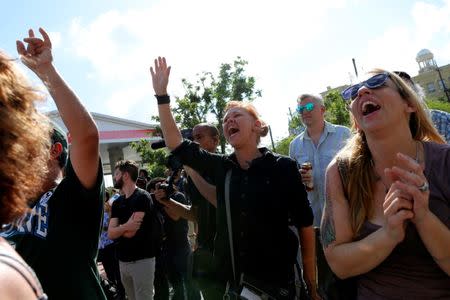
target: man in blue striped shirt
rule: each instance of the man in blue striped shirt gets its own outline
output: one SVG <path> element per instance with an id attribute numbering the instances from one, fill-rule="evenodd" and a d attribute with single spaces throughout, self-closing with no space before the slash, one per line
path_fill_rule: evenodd
<path id="1" fill-rule="evenodd" d="M 325 106 L 322 97 L 309 94 L 303 94 L 298 97 L 298 104 L 297 111 L 300 115 L 306 129 L 301 133 L 290 143 L 289 156 L 297 161 L 299 165 L 308 162 L 312 164 L 312 174 L 302 169 L 300 171 L 302 174 L 302 180 L 308 191 L 308 196 L 314 215 L 314 226 L 320 226 L 321 217 L 325 201 L 325 193 L 324 189 L 326 168 L 339 150 L 345 145 L 346 141 L 351 135 L 350 130 L 346 127 L 329 123 L 324 119 L 325 111 Z M 313 188 L 307 188 L 312 186 Z"/>

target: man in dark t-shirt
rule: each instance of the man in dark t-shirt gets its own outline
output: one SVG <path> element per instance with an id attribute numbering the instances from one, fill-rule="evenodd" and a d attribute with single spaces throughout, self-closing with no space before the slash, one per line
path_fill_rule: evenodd
<path id="1" fill-rule="evenodd" d="M 106 299 L 100 285 L 96 263 L 96 259 L 103 212 L 103 175 L 99 153 L 99 134 L 93 119 L 77 97 L 54 68 L 50 38 L 44 30 L 40 29 L 43 39 L 35 37 L 30 29 L 26 50 L 23 44 L 18 43 L 18 50 L 24 64 L 34 72 L 43 81 L 56 104 L 60 116 L 71 137 L 70 158 L 68 162 L 68 142 L 63 131 L 55 125 L 51 138 L 50 154 L 48 164 L 48 172 L 35 176 L 46 176 L 42 189 L 45 193 L 38 199 L 33 200 L 29 212 L 0 234 L 9 240 L 24 259 L 35 271 L 49 299 L 87 299 L 91 300 Z M 65 167 L 65 176 L 62 175 Z"/>
<path id="2" fill-rule="evenodd" d="M 120 267 L 121 279 L 127 295 L 129 299 L 153 299 L 153 287 L 155 267 L 155 256 L 157 250 L 151 238 L 152 234 L 152 218 L 155 218 L 153 203 L 149 193 L 146 191 L 136 187 L 136 182 L 139 168 L 135 162 L 131 161 L 119 161 L 116 165 L 114 174 L 115 184 L 115 188 L 121 189 L 123 195 L 116 200 L 112 206 L 111 218 L 108 229 L 108 238 L 118 240 L 117 253 Z"/>
<path id="3" fill-rule="evenodd" d="M 188 199 L 196 211 L 197 232 L 196 241 L 196 248 L 205 248 L 212 252 L 213 250 L 213 244 L 216 231 L 216 214 L 215 207 L 199 190 L 193 180 L 193 176 L 188 176 L 187 183 L 185 189 L 185 194 Z M 202 123 L 195 126 L 193 130 L 193 138 L 195 142 L 199 143 L 200 147 L 208 152 L 215 153 L 219 142 L 219 132 L 215 126 L 210 124 Z M 205 174 L 198 174 L 209 184 L 214 186 L 214 182 L 213 179 Z M 192 170 L 191 168 L 190 175 L 192 175 Z"/>

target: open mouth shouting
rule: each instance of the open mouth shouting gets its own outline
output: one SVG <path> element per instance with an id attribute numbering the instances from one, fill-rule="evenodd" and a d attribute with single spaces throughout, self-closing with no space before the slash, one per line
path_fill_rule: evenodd
<path id="1" fill-rule="evenodd" d="M 228 130 L 228 136 L 231 138 L 232 137 L 239 132 L 239 129 L 235 127 L 230 127 Z"/>
<path id="2" fill-rule="evenodd" d="M 381 106 L 369 100 L 367 101 L 365 101 L 362 105 L 361 111 L 363 115 L 363 116 L 367 116 L 379 110 L 380 110 Z"/>

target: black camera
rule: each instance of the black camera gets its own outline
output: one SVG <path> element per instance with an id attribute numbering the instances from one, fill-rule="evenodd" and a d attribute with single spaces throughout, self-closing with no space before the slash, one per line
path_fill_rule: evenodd
<path id="1" fill-rule="evenodd" d="M 174 192 L 173 184 L 164 183 L 160 183 L 158 189 L 161 189 L 165 191 L 166 196 L 167 200 Z"/>
<path id="2" fill-rule="evenodd" d="M 172 175 L 176 175 L 176 171 L 177 173 L 181 168 L 182 170 L 183 165 L 178 158 L 177 158 L 172 154 L 168 156 L 167 160 L 166 167 L 173 171 L 175 173 Z"/>
<path id="3" fill-rule="evenodd" d="M 183 166 L 181 162 L 173 155 L 169 155 L 166 165 L 171 171 L 171 174 L 168 179 L 166 183 L 162 183 L 159 185 L 159 189 L 163 189 L 166 193 L 166 197 L 169 198 L 175 191 L 173 186 L 177 173 L 181 170 Z M 184 139 L 188 139 L 192 141 L 193 139 L 192 129 L 182 129 L 181 134 Z M 164 139 L 160 140 L 151 144 L 151 148 L 155 150 L 162 148 L 166 146 Z"/>
<path id="4" fill-rule="evenodd" d="M 191 129 L 183 129 L 180 131 L 183 138 L 186 139 L 193 141 L 193 133 L 192 135 L 193 130 Z M 166 147 L 166 145 L 164 139 L 162 139 L 160 140 L 155 142 L 151 144 L 151 148 L 155 150 L 158 149 Z"/>

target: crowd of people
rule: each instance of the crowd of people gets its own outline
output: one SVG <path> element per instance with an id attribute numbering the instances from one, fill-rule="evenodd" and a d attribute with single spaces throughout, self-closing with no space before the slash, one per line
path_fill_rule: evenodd
<path id="1" fill-rule="evenodd" d="M 0 223 L 0 283 L 3 299 L 160 299 L 331 299 L 319 286 L 317 271 L 317 245 L 322 245 L 326 261 L 337 278 L 352 279 L 354 299 L 450 299 L 450 147 L 434 123 L 436 112 L 428 111 L 419 90 L 406 72 L 392 72 L 376 69 L 368 73 L 366 79 L 342 91 L 352 120 L 352 129 L 325 121 L 326 108 L 320 95 L 303 94 L 297 98 L 297 110 L 306 129 L 291 142 L 288 158 L 259 146 L 261 138 L 268 134 L 268 127 L 252 104 L 244 101 L 230 101 L 225 108 L 222 132 L 233 153 L 224 155 L 216 152 L 219 141 L 219 130 L 212 124 L 199 124 L 193 128 L 192 140 L 184 139 L 172 115 L 168 86 L 171 68 L 164 58 L 158 57 L 150 69 L 165 144 L 171 153 L 169 178 L 153 178 L 133 160 L 118 161 L 113 170 L 115 192 L 105 194 L 97 126 L 86 108 L 58 73 L 53 62 L 51 41 L 47 33 L 40 28 L 41 39 L 31 29 L 23 42 L 17 41 L 17 49 L 23 63 L 41 79 L 55 102 L 62 119 L 71 136 L 70 148 L 64 132 L 35 109 L 35 101 L 42 97 L 26 80 L 9 57 L 0 52 L 0 180 Z M 102 264 L 109 282 L 117 289 L 114 295 L 109 294 L 99 276 L 98 261 Z M 189 221 L 194 223 L 195 243 L 189 241 Z"/>

